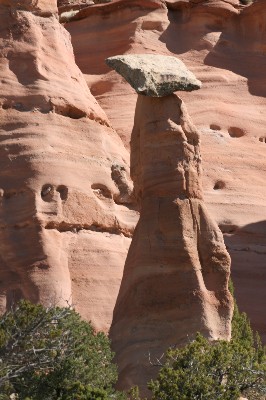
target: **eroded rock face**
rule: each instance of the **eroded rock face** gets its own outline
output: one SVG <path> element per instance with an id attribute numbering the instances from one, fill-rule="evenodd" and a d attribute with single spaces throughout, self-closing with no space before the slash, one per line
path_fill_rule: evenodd
<path id="1" fill-rule="evenodd" d="M 121 388 L 128 388 L 133 385 L 138 385 L 145 391 L 146 382 L 157 373 L 156 367 L 152 367 L 150 361 L 159 359 L 168 347 L 184 343 L 199 331 L 211 339 L 229 339 L 232 313 L 232 300 L 228 290 L 228 282 L 230 271 L 230 258 L 225 247 L 222 234 L 208 213 L 202 199 L 201 176 L 200 139 L 197 129 L 192 123 L 182 100 L 174 94 L 161 99 L 139 96 L 136 107 L 135 120 L 131 141 L 131 174 L 134 184 L 135 194 L 140 204 L 140 219 L 136 228 L 125 266 L 121 287 L 116 305 L 110 334 L 119 367 Z"/>
<path id="2" fill-rule="evenodd" d="M 57 2 L 59 14 L 60 15 L 63 13 L 67 13 L 68 18 L 67 20 L 77 13 L 80 10 L 87 7 L 95 4 L 94 1 L 90 0 L 58 0 Z"/>
<path id="3" fill-rule="evenodd" d="M 176 58 L 167 56 L 148 54 L 133 54 L 135 55 L 117 56 L 111 57 L 106 60 L 107 65 L 115 70 L 126 79 L 138 94 L 155 97 L 161 97 L 169 95 L 178 90 L 181 91 L 191 91 L 200 89 L 201 83 L 186 67 L 183 62 Z"/>
<path id="4" fill-rule="evenodd" d="M 78 10 L 82 10 L 84 8 L 97 4 L 108 3 L 112 1 L 113 0 L 59 0 L 57 1 L 59 12 L 59 14 L 70 11 L 70 12 Z M 71 18 L 73 14 L 68 16 Z"/>
<path id="5" fill-rule="evenodd" d="M 128 154 L 116 133 L 109 125 L 107 117 L 91 94 L 81 73 L 75 63 L 69 35 L 59 23 L 56 15 L 40 15 L 18 8 L 12 11 L 8 4 L 0 7 L 2 25 L 0 29 L 0 78 L 2 83 L 0 97 L 0 173 L 0 279 L 1 311 L 22 297 L 35 302 L 64 304 L 72 301 L 82 316 L 93 322 L 97 329 L 108 329 L 132 232 L 138 215 L 127 206 L 133 207 L 130 196 L 132 190 L 128 170 Z M 113 165 L 119 166 L 122 173 L 120 181 L 112 179 Z M 115 200 L 124 197 L 127 192 L 127 203 Z"/>
<path id="6" fill-rule="evenodd" d="M 56 13 L 57 11 L 57 1 L 55 0 L 1 0 L 0 5 L 7 6 L 11 7 L 11 11 L 14 12 L 17 10 L 21 10 L 30 11 L 41 15 L 42 14 L 49 14 Z"/>
<path id="7" fill-rule="evenodd" d="M 93 6 L 66 26 L 71 34 L 76 60 L 93 94 L 97 99 L 126 146 L 129 146 L 133 123 L 137 94 L 121 77 L 106 67 L 104 59 L 119 54 L 149 53 L 171 55 L 180 58 L 185 64 L 203 83 L 201 90 L 182 94 L 194 123 L 201 131 L 203 166 L 203 183 L 204 199 L 209 211 L 222 230 L 232 259 L 232 276 L 239 308 L 248 314 L 254 329 L 259 331 L 266 344 L 265 306 L 266 302 L 265 282 L 266 278 L 266 248 L 264 230 L 266 211 L 266 187 L 262 172 L 266 167 L 265 136 L 266 116 L 266 34 L 265 20 L 266 9 L 264 0 L 258 0 L 247 6 L 242 6 L 238 0 L 210 0 L 190 1 L 168 0 L 164 2 L 157 0 L 121 0 L 100 6 Z"/>

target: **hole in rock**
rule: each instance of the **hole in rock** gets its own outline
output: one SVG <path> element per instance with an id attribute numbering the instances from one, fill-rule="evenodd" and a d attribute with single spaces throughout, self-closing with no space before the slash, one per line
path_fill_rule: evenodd
<path id="1" fill-rule="evenodd" d="M 2 105 L 2 109 L 6 110 L 11 108 L 10 104 L 6 103 L 5 103 L 3 104 Z"/>
<path id="2" fill-rule="evenodd" d="M 54 192 L 54 189 L 52 185 L 50 184 L 44 184 L 41 191 L 41 196 L 44 201 L 48 202 L 52 200 Z"/>
<path id="3" fill-rule="evenodd" d="M 215 124 L 211 124 L 210 127 L 211 130 L 220 131 L 221 129 L 221 127 L 219 125 Z"/>
<path id="4" fill-rule="evenodd" d="M 15 103 L 13 107 L 15 109 L 19 111 L 21 111 L 25 108 L 24 107 L 22 103 Z"/>
<path id="5" fill-rule="evenodd" d="M 216 182 L 213 188 L 215 190 L 219 190 L 225 188 L 225 182 L 220 180 Z"/>
<path id="6" fill-rule="evenodd" d="M 79 109 L 74 107 L 70 107 L 68 112 L 68 116 L 73 119 L 80 119 L 84 117 L 86 117 L 86 113 L 83 111 Z"/>
<path id="7" fill-rule="evenodd" d="M 110 199 L 112 198 L 112 194 L 111 192 L 105 185 L 101 184 L 92 184 L 92 186 L 91 187 L 94 193 L 97 197 L 102 197 Z"/>
<path id="8" fill-rule="evenodd" d="M 234 138 L 239 138 L 244 136 L 245 134 L 245 133 L 241 128 L 235 127 L 230 127 L 228 130 L 229 135 Z"/>
<path id="9" fill-rule="evenodd" d="M 259 140 L 260 142 L 265 143 L 266 143 L 266 137 L 260 137 Z"/>
<path id="10" fill-rule="evenodd" d="M 52 108 L 54 111 L 56 113 L 63 116 L 68 117 L 72 119 L 80 119 L 84 117 L 86 117 L 86 112 L 78 108 L 71 105 L 67 105 L 61 106 L 63 105 L 58 105 L 52 104 Z"/>
<path id="11" fill-rule="evenodd" d="M 18 111 L 25 111 L 25 108 L 23 104 L 19 102 L 15 103 L 3 103 L 2 105 L 2 109 L 6 110 L 14 108 L 12 109 L 14 109 Z"/>
<path id="12" fill-rule="evenodd" d="M 62 185 L 58 186 L 56 190 L 58 191 L 56 192 L 59 192 L 61 200 L 67 200 L 68 196 L 68 188 L 66 187 L 67 186 Z"/>
<path id="13" fill-rule="evenodd" d="M 152 30 L 163 31 L 163 26 L 161 21 L 157 21 L 147 20 L 142 22 L 141 29 L 146 30 Z"/>
<path id="14" fill-rule="evenodd" d="M 225 233 L 229 234 L 233 234 L 237 231 L 238 227 L 238 226 L 228 223 L 222 223 L 224 224 L 219 224 L 219 227 L 222 233 L 225 234 Z"/>
<path id="15" fill-rule="evenodd" d="M 40 71 L 38 58 L 36 57 L 35 53 L 23 52 L 19 55 L 14 53 L 10 50 L 7 57 L 9 61 L 9 67 L 10 69 L 16 77 L 18 82 L 23 85 L 29 85 L 34 83 L 38 80 L 48 80 L 46 76 L 43 75 Z M 13 3 L 25 3 L 25 0 L 23 1 L 17 1 Z M 34 2 L 31 0 L 26 1 L 30 4 Z"/>
<path id="16" fill-rule="evenodd" d="M 14 122 L 15 123 L 10 122 L 12 123 L 3 124 L 2 126 L 3 130 L 8 131 L 6 132 L 11 131 L 12 131 L 27 127 L 28 125 L 28 123 Z"/>
<path id="17" fill-rule="evenodd" d="M 113 86 L 114 86 L 114 83 L 109 81 L 101 81 L 94 83 L 90 88 L 91 92 L 93 95 L 94 96 L 99 96 L 111 91 Z"/>

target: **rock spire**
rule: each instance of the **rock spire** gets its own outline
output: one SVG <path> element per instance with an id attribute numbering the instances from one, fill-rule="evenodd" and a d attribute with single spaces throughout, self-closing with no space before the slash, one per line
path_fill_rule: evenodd
<path id="1" fill-rule="evenodd" d="M 157 369 L 150 364 L 160 358 L 169 346 L 182 345 L 199 331 L 210 339 L 230 339 L 233 303 L 227 286 L 230 272 L 230 258 L 226 250 L 220 230 L 208 213 L 202 197 L 201 176 L 200 135 L 190 118 L 183 102 L 176 94 L 170 94 L 164 97 L 152 97 L 139 95 L 136 107 L 134 125 L 131 140 L 131 176 L 134 183 L 134 190 L 140 206 L 140 219 L 136 228 L 126 262 L 121 286 L 116 305 L 110 334 L 117 357 L 120 373 L 120 383 L 123 388 L 138 385 L 144 390 L 147 380 L 155 376 Z M 139 75 L 143 76 L 143 71 L 139 71 Z"/>

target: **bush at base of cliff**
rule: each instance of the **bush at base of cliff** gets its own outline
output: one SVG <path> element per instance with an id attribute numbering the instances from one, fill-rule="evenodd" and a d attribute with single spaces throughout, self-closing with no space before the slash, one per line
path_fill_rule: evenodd
<path id="1" fill-rule="evenodd" d="M 153 393 L 153 399 L 160 400 L 192 400 L 197 399 L 212 400 L 216 399 L 227 400 L 237 400 L 248 388 L 254 388 L 257 393 L 265 393 L 266 387 L 265 364 L 258 353 L 256 349 L 251 350 L 243 347 L 238 343 L 230 343 L 223 341 L 211 344 L 199 334 L 196 339 L 191 343 L 183 348 L 170 350 L 167 355 L 166 363 L 160 372 L 158 378 L 149 385 Z"/>
<path id="2" fill-rule="evenodd" d="M 102 333 L 96 333 L 90 323 L 81 320 L 80 316 L 72 309 L 66 308 L 51 307 L 47 309 L 40 305 L 34 305 L 26 301 L 22 301 L 13 309 L 0 318 L 0 392 L 3 399 L 13 393 L 18 395 L 17 399 L 44 400 L 68 400 L 72 399 L 79 400 L 97 400 L 118 399 L 120 395 L 113 391 L 113 385 L 116 381 L 117 375 L 116 367 L 112 362 L 113 354 L 110 349 L 109 339 Z"/>
<path id="3" fill-rule="evenodd" d="M 149 387 L 153 394 L 153 400 L 238 400 L 241 395 L 246 394 L 249 400 L 261 399 L 265 399 L 266 391 L 266 357 L 265 350 L 262 346 L 258 335 L 253 333 L 246 314 L 240 313 L 235 303 L 235 309 L 232 324 L 232 338 L 230 342 L 223 341 L 219 341 L 211 343 L 201 335 L 197 334 L 196 339 L 182 348 L 171 349 L 167 352 L 165 365 L 161 369 L 159 373 L 158 378 L 150 383 Z"/>

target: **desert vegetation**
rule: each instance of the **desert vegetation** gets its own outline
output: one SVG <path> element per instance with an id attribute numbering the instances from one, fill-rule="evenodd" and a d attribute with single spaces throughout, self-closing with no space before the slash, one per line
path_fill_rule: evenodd
<path id="1" fill-rule="evenodd" d="M 116 367 L 112 362 L 113 355 L 108 338 L 102 333 L 96 333 L 90 323 L 81 320 L 80 316 L 69 307 L 64 308 L 52 307 L 46 308 L 41 305 L 34 305 L 26 301 L 21 301 L 14 309 L 5 313 L 0 322 L 0 386 L 1 400 L 8 400 L 13 393 L 14 398 L 26 400 L 54 400 L 87 399 L 96 400 L 119 399 L 121 395 L 113 390 L 113 385 L 116 381 L 117 375 Z"/>
<path id="2" fill-rule="evenodd" d="M 0 400 L 7 400 L 11 398 L 22 400 L 75 400 L 105 400 L 109 399 L 120 400 L 141 400 L 138 388 L 133 388 L 128 394 L 114 391 L 114 385 L 117 380 L 117 370 L 112 361 L 113 356 L 107 336 L 102 333 L 96 333 L 90 323 L 81 320 L 80 316 L 70 307 L 63 308 L 55 307 L 46 308 L 41 305 L 34 305 L 26 301 L 21 301 L 10 311 L 6 312 L 0 321 Z M 236 400 L 242 395 L 247 395 L 250 400 L 263 399 L 266 394 L 266 354 L 258 335 L 253 332 L 246 314 L 239 312 L 236 303 L 232 325 L 232 338 L 230 342 L 224 341 L 210 342 L 200 334 L 183 347 L 169 349 L 156 379 L 148 384 L 153 400 Z"/>
<path id="3" fill-rule="evenodd" d="M 182 348 L 172 348 L 168 350 L 164 366 L 161 368 L 157 379 L 148 384 L 153 394 L 153 400 L 214 400 L 238 400 L 241 395 L 247 395 L 249 400 L 265 399 L 266 391 L 266 354 L 258 334 L 253 332 L 250 323 L 246 314 L 240 312 L 235 301 L 232 325 L 232 337 L 230 342 L 224 341 L 211 342 L 198 333 L 195 339 Z M 234 294 L 232 282 L 229 289 Z"/>

